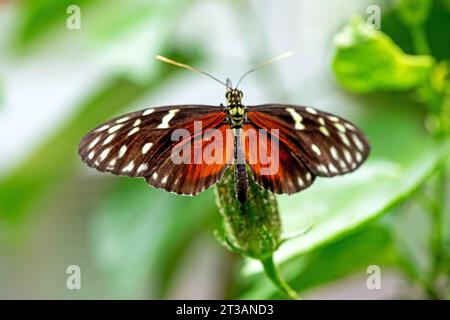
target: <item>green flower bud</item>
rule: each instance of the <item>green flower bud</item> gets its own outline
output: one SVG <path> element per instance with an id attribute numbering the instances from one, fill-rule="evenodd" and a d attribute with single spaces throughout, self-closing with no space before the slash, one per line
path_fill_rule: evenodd
<path id="1" fill-rule="evenodd" d="M 271 257 L 273 252 L 276 251 L 281 243 L 281 222 L 276 199 L 274 194 L 260 187 L 253 179 L 251 172 L 247 167 L 248 177 L 248 192 L 246 202 L 240 203 L 235 194 L 235 186 L 234 167 L 230 167 L 222 178 L 216 185 L 216 198 L 219 209 L 223 219 L 224 234 L 221 237 L 222 242 L 232 250 L 253 258 L 261 260 Z"/>

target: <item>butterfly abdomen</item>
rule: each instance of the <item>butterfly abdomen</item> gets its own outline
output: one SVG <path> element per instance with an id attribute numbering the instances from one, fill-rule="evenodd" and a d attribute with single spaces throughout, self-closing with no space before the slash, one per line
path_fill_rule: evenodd
<path id="1" fill-rule="evenodd" d="M 245 164 L 236 164 L 235 169 L 235 188 L 237 197 L 240 202 L 243 203 L 247 200 L 248 180 L 247 172 Z"/>
<path id="2" fill-rule="evenodd" d="M 236 194 L 238 199 L 241 203 L 245 202 L 247 198 L 248 180 L 247 172 L 246 167 L 246 162 L 242 144 L 242 129 L 239 128 L 234 130 L 235 137 L 234 144 L 234 154 L 235 168 L 234 166 L 235 174 L 235 184 Z"/>

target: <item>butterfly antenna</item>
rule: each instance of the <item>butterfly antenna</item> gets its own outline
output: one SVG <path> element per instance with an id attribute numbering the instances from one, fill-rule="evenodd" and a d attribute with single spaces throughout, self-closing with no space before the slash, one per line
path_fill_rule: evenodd
<path id="1" fill-rule="evenodd" d="M 178 67 L 184 68 L 191 71 L 205 75 L 209 77 L 227 87 L 228 87 L 226 83 L 213 76 L 212 75 L 201 70 L 195 68 L 189 65 L 178 62 L 160 55 L 156 55 L 156 59 L 163 62 L 174 65 Z"/>
<path id="2" fill-rule="evenodd" d="M 237 89 L 242 81 L 247 75 L 264 67 L 267 65 L 271 64 L 280 60 L 284 59 L 293 55 L 293 52 L 292 51 L 288 51 L 271 59 L 266 61 L 244 73 L 239 80 L 237 84 L 236 89 Z"/>

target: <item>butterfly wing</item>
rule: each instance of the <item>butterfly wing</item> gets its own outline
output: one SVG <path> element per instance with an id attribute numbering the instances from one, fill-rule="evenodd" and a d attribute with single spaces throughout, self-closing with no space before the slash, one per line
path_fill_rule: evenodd
<path id="1" fill-rule="evenodd" d="M 250 167 L 256 182 L 266 189 L 270 190 L 275 193 L 281 194 L 283 193 L 290 194 L 301 191 L 309 186 L 313 183 L 315 177 L 300 159 L 297 153 L 293 152 L 280 138 L 279 134 L 270 129 L 259 131 L 263 128 L 258 127 L 251 123 L 244 124 L 244 132 L 243 137 L 245 145 L 245 152 L 246 162 Z"/>
<path id="2" fill-rule="evenodd" d="M 175 193 L 194 195 L 210 187 L 221 178 L 232 159 L 232 144 L 228 140 L 231 133 L 226 130 L 226 113 L 223 109 L 211 106 L 191 105 L 181 105 L 166 107 L 152 108 L 127 114 L 109 121 L 97 127 L 83 137 L 79 146 L 79 153 L 82 159 L 87 165 L 100 171 L 132 177 L 144 177 L 150 185 Z M 203 159 L 204 150 L 212 149 L 208 159 Z M 220 134 L 208 134 L 213 131 Z"/>
<path id="3" fill-rule="evenodd" d="M 250 166 L 257 182 L 264 187 L 277 193 L 292 193 L 297 192 L 309 186 L 312 182 L 315 176 L 330 177 L 347 173 L 353 171 L 361 165 L 368 156 L 370 149 L 367 139 L 359 128 L 350 122 L 334 115 L 311 108 L 292 105 L 266 104 L 268 105 L 248 106 L 247 116 L 248 122 L 244 128 L 244 132 L 250 132 L 249 129 L 256 130 L 265 129 L 278 145 L 278 150 L 273 150 L 279 153 L 280 164 L 278 172 L 271 172 L 261 175 L 262 166 L 258 161 Z M 248 163 L 252 153 L 249 149 L 246 156 Z M 259 140 L 257 149 L 261 149 L 264 141 Z M 248 139 L 248 134 L 243 135 Z"/>

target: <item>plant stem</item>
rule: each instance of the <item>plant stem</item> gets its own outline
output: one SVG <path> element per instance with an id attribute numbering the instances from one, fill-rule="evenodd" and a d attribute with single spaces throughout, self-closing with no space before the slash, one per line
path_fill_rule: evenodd
<path id="1" fill-rule="evenodd" d="M 445 203 L 446 181 L 446 167 L 444 163 L 438 171 L 435 183 L 435 188 L 433 191 L 435 195 L 435 205 L 431 208 L 430 212 L 432 220 L 431 239 L 431 248 L 433 260 L 427 286 L 427 291 L 433 299 L 439 298 L 439 295 L 435 289 L 435 283 L 441 272 L 442 264 L 445 260 L 444 239 L 444 219 Z"/>
<path id="2" fill-rule="evenodd" d="M 265 272 L 268 277 L 277 288 L 283 294 L 288 298 L 294 300 L 302 299 L 301 298 L 296 291 L 291 288 L 284 280 L 281 276 L 278 269 L 273 260 L 273 254 L 270 257 L 260 260 L 263 265 Z"/>

